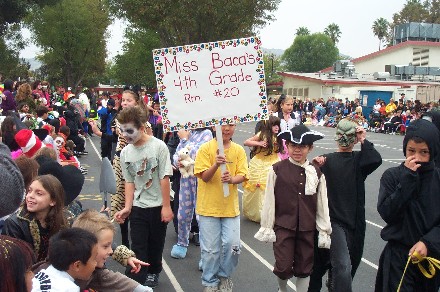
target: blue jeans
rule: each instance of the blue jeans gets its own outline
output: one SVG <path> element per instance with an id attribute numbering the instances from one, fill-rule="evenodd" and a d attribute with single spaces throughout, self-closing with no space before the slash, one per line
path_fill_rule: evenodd
<path id="1" fill-rule="evenodd" d="M 219 283 L 219 277 L 227 278 L 230 277 L 237 267 L 241 247 L 240 246 L 240 216 L 230 218 L 216 217 L 208 217 L 199 215 L 200 242 L 202 262 L 202 267 L 203 271 L 202 276 L 202 286 L 217 286 Z"/>

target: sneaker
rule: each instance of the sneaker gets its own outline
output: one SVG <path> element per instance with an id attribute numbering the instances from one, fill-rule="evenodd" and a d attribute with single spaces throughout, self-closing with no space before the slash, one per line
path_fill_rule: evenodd
<path id="1" fill-rule="evenodd" d="M 204 290 L 202 291 L 205 292 L 219 292 L 220 290 L 215 286 L 205 286 Z"/>
<path id="2" fill-rule="evenodd" d="M 158 286 L 159 274 L 152 274 L 148 273 L 147 276 L 146 280 L 144 285 L 145 285 L 151 288 L 154 288 Z"/>
<path id="3" fill-rule="evenodd" d="M 200 246 L 200 240 L 199 233 L 194 233 L 192 239 L 193 242 L 195 246 Z"/>
<path id="4" fill-rule="evenodd" d="M 181 259 L 185 258 L 187 253 L 187 247 L 176 245 L 174 245 L 171 252 L 171 256 L 172 258 Z"/>
<path id="5" fill-rule="evenodd" d="M 220 277 L 220 283 L 218 289 L 221 292 L 232 292 L 233 284 L 231 278 L 226 278 Z"/>

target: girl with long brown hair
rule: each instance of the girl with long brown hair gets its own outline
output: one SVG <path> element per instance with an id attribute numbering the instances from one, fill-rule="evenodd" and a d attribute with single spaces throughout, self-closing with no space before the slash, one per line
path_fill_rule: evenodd
<path id="1" fill-rule="evenodd" d="M 63 211 L 64 203 L 64 190 L 59 180 L 52 175 L 43 175 L 35 178 L 30 185 L 21 209 L 5 221 L 5 226 L 2 232 L 7 235 L 21 239 L 31 244 L 39 262 L 47 257 L 48 246 L 50 237 L 62 229 L 66 227 L 66 222 Z"/>

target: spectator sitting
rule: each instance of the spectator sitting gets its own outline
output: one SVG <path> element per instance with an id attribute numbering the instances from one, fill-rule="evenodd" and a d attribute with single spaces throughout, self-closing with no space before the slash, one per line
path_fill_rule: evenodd
<path id="1" fill-rule="evenodd" d="M 30 246 L 24 241 L 4 235 L 0 235 L 0 283 L 1 291 L 31 291 L 32 287 L 32 279 L 34 275 L 31 268 L 35 261 L 35 256 Z"/>
<path id="2" fill-rule="evenodd" d="M 1 124 L 1 133 L 2 141 L 10 150 L 11 151 L 15 151 L 21 148 L 15 140 L 14 137 L 17 132 L 14 117 L 10 116 L 9 116 L 5 118 Z"/>
<path id="3" fill-rule="evenodd" d="M 386 106 L 386 112 L 387 114 L 392 113 L 396 110 L 397 107 L 395 103 L 394 104 L 394 99 L 391 98 L 389 102 Z"/>
<path id="4" fill-rule="evenodd" d="M 385 133 L 389 133 L 394 135 L 398 127 L 398 126 L 402 124 L 402 120 L 401 113 L 400 111 L 396 111 L 390 119 L 386 122 L 385 121 L 384 127 Z"/>
<path id="5" fill-rule="evenodd" d="M 64 112 L 64 117 L 66 121 L 66 126 L 68 126 L 70 130 L 70 134 L 68 135 L 66 140 L 71 140 L 75 143 L 76 147 L 74 150 L 80 155 L 83 154 L 88 154 L 85 150 L 85 140 L 79 136 L 79 129 L 83 129 L 81 124 L 79 120 L 79 114 L 76 113 L 74 109 L 70 108 Z"/>
<path id="6" fill-rule="evenodd" d="M 47 288 L 51 286 L 50 291 L 80 292 L 79 287 L 74 283 L 75 279 L 84 280 L 88 280 L 94 271 L 97 264 L 96 258 L 98 249 L 96 236 L 90 232 L 79 228 L 70 228 L 62 231 L 53 236 L 50 240 L 49 251 L 49 260 L 51 264 L 48 268 L 37 273 L 32 281 L 33 287 L 33 291 L 37 292 L 44 291 L 48 291 Z"/>

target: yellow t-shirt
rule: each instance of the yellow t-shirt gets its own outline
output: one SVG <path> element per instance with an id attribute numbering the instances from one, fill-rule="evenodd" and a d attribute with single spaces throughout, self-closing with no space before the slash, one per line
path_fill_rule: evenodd
<path id="1" fill-rule="evenodd" d="M 221 171 L 220 167 L 209 182 L 204 182 L 201 178 L 201 173 L 210 168 L 215 162 L 218 148 L 216 138 L 203 144 L 199 149 L 196 156 L 194 169 L 194 173 L 198 179 L 196 213 L 203 216 L 218 217 L 235 217 L 239 215 L 238 184 L 229 184 L 229 196 L 224 198 L 223 191 L 223 186 L 221 182 Z M 245 151 L 243 147 L 231 141 L 230 147 L 225 150 L 226 161 L 231 162 L 226 164 L 228 170 L 232 176 L 240 175 L 246 178 L 248 170 L 247 167 L 247 160 Z"/>

